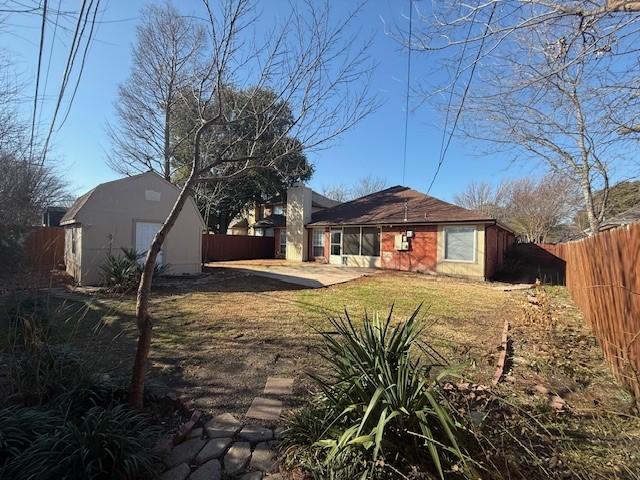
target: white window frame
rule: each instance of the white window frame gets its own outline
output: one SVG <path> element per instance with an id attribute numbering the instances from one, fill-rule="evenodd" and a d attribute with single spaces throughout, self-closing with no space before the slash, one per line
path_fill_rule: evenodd
<path id="1" fill-rule="evenodd" d="M 317 257 L 323 257 L 324 255 L 324 251 L 325 243 L 324 239 L 325 235 L 324 229 L 319 228 L 315 228 L 313 229 L 312 230 L 312 255 L 314 258 Z M 315 248 L 317 247 L 322 247 L 323 251 L 322 255 L 315 255 Z M 318 238 L 322 239 L 321 240 L 321 244 L 316 244 L 316 232 L 320 232 L 321 234 Z"/>
<path id="2" fill-rule="evenodd" d="M 475 226 L 461 225 L 450 225 L 443 227 L 443 248 L 442 257 L 443 261 L 453 263 L 463 263 L 472 264 L 477 262 L 477 230 Z M 450 230 L 461 230 L 459 229 L 471 230 L 473 234 L 473 259 L 471 260 L 451 259 L 447 258 L 447 235 Z"/>
<path id="3" fill-rule="evenodd" d="M 273 208 L 272 213 L 276 215 L 284 215 L 284 206 L 282 205 L 275 205 Z M 278 212 L 279 210 L 279 214 Z"/>

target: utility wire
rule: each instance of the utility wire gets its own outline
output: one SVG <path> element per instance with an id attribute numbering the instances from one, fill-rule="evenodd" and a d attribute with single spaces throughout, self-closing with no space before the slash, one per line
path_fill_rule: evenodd
<path id="1" fill-rule="evenodd" d="M 54 49 L 57 31 L 58 29 L 58 24 L 60 13 L 61 4 L 62 0 L 58 0 L 58 5 L 55 18 L 54 25 L 49 53 L 49 58 L 48 60 L 42 97 L 45 98 L 47 89 L 50 71 Z M 38 124 L 40 124 L 43 111 L 42 107 L 38 119 Z"/>
<path id="2" fill-rule="evenodd" d="M 42 20 L 40 33 L 40 37 L 38 59 L 36 78 L 35 94 L 34 97 L 32 119 L 29 147 L 29 160 L 32 156 L 37 110 L 40 78 L 42 59 L 42 55 L 44 47 L 45 28 L 46 24 L 47 6 L 47 0 L 44 0 L 42 16 Z"/>
<path id="3" fill-rule="evenodd" d="M 471 69 L 470 75 L 464 90 L 460 105 L 456 114 L 452 128 L 445 145 L 443 149 L 441 148 L 441 153 L 436 170 L 427 190 L 427 194 L 430 192 L 440 171 L 445 159 L 452 139 L 458 124 L 471 83 L 473 79 L 478 62 L 483 49 L 489 28 L 496 9 L 496 3 L 494 3 L 491 13 L 485 27 L 485 30 L 477 53 Z M 461 55 L 460 62 L 458 69 L 460 68 L 464 55 Z M 446 123 L 443 133 L 443 140 L 446 135 Z M 451 96 L 453 96 L 453 87 L 455 83 L 452 87 Z M 449 105 L 451 105 L 451 97 L 449 100 Z M 447 117 L 448 119 L 449 108 L 447 111 Z M 471 26 L 469 32 L 471 32 Z"/>
<path id="4" fill-rule="evenodd" d="M 409 0 L 409 32 L 408 53 L 407 70 L 406 87 L 405 110 L 404 140 L 403 155 L 402 182 L 403 186 L 405 182 L 407 152 L 408 136 L 409 105 L 410 89 L 411 61 L 411 55 L 412 49 L 411 45 L 412 37 L 412 20 L 413 4 L 412 0 Z"/>

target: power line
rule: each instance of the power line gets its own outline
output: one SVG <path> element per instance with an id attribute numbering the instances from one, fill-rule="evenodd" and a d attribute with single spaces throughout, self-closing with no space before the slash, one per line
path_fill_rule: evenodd
<path id="1" fill-rule="evenodd" d="M 33 107 L 32 120 L 29 147 L 29 158 L 31 158 L 32 154 L 35 131 L 35 125 L 36 119 L 38 98 L 42 57 L 44 46 L 45 28 L 46 24 L 47 6 L 47 0 L 44 0 L 42 16 L 42 20 L 40 33 L 40 37 L 38 59 L 36 79 L 35 92 Z"/>
<path id="2" fill-rule="evenodd" d="M 412 49 L 411 45 L 412 37 L 412 19 L 413 5 L 412 0 L 409 0 L 409 32 L 408 53 L 407 70 L 406 87 L 405 110 L 404 140 L 403 155 L 402 182 L 403 186 L 405 182 L 408 137 L 409 105 L 410 89 L 411 61 L 411 55 Z"/>
<path id="3" fill-rule="evenodd" d="M 441 147 L 441 153 L 436 170 L 427 190 L 427 195 L 433 186 L 446 157 L 451 141 L 457 127 L 458 122 L 461 115 L 468 92 L 475 73 L 476 68 L 480 58 L 490 25 L 496 9 L 496 3 L 494 3 L 488 20 L 486 24 L 483 36 L 471 69 L 470 75 L 464 90 L 460 105 L 455 117 L 454 123 L 444 148 Z M 458 67 L 458 72 L 460 71 L 462 62 L 464 58 L 464 49 Z M 455 83 L 453 83 L 449 101 L 449 106 L 451 105 L 451 100 Z M 443 140 L 446 135 L 446 128 L 447 124 L 445 122 L 445 127 L 443 131 Z M 473 19 L 468 34 L 470 34 L 473 24 Z M 465 49 L 469 38 L 468 36 L 465 45 Z M 447 111 L 447 118 L 448 120 L 449 107 Z M 475 20 L 475 11 L 473 17 Z"/>
<path id="4" fill-rule="evenodd" d="M 58 0 L 58 5 L 55 18 L 53 31 L 49 53 L 49 57 L 48 61 L 47 66 L 43 91 L 42 98 L 45 98 L 47 89 L 50 71 L 57 32 L 61 4 L 62 0 Z M 40 114 L 38 120 L 39 125 L 41 120 L 43 110 L 41 107 Z"/>

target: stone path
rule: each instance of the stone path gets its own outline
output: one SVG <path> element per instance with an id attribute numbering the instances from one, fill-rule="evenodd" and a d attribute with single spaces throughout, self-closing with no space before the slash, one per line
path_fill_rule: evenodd
<path id="1" fill-rule="evenodd" d="M 251 423 L 244 424 L 232 415 L 227 413 L 213 418 L 201 427 L 195 428 L 186 435 L 186 439 L 172 448 L 165 457 L 165 464 L 167 469 L 160 480 L 216 480 L 236 478 L 240 480 L 277 480 L 282 477 L 276 472 L 277 466 L 275 447 L 280 437 L 281 428 L 274 429 Z M 267 395 L 283 396 L 291 394 L 293 389 L 293 378 L 268 377 L 263 393 L 264 397 L 256 397 L 247 412 L 246 417 L 274 423 L 279 420 L 283 409 L 282 400 L 267 397 Z"/>

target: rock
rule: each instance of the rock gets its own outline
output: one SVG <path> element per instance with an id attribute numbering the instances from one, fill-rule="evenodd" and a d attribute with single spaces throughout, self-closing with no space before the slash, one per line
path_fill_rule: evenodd
<path id="1" fill-rule="evenodd" d="M 279 440 L 280 440 L 283 438 L 283 434 L 285 429 L 282 427 L 277 427 L 274 431 L 274 439 Z"/>
<path id="2" fill-rule="evenodd" d="M 189 480 L 221 480 L 221 465 L 219 460 L 214 459 L 210 460 L 199 467 L 193 472 L 189 478 Z"/>
<path id="3" fill-rule="evenodd" d="M 234 474 L 240 472 L 248 463 L 251 457 L 251 450 L 249 442 L 237 442 L 231 446 L 224 458 L 224 466 L 226 474 Z"/>
<path id="4" fill-rule="evenodd" d="M 187 438 L 193 428 L 195 424 L 194 422 L 190 420 L 182 425 L 176 433 L 173 440 L 174 446 L 180 443 Z"/>
<path id="5" fill-rule="evenodd" d="M 263 476 L 263 473 L 259 471 L 255 471 L 253 472 L 247 473 L 243 475 L 238 479 L 240 480 L 262 480 Z M 270 478 L 272 477 L 267 477 Z"/>
<path id="6" fill-rule="evenodd" d="M 247 425 L 240 431 L 239 435 L 242 439 L 246 440 L 253 444 L 266 441 L 273 439 L 273 431 L 265 427 L 260 426 L 256 425 Z"/>
<path id="7" fill-rule="evenodd" d="M 280 417 L 283 407 L 282 401 L 269 398 L 255 397 L 246 414 L 247 417 L 268 421 L 277 421 Z"/>
<path id="8" fill-rule="evenodd" d="M 550 390 L 546 387 L 543 385 L 539 384 L 535 386 L 535 390 L 539 393 L 543 395 L 548 395 L 550 392 Z"/>
<path id="9" fill-rule="evenodd" d="M 188 440 L 174 447 L 166 461 L 167 467 L 173 467 L 181 463 L 191 463 L 193 460 L 206 443 L 206 441 L 201 439 L 194 439 Z"/>
<path id="10" fill-rule="evenodd" d="M 172 437 L 168 436 L 163 436 L 157 443 L 154 448 L 154 452 L 158 453 L 160 456 L 164 457 L 170 454 L 171 450 L 173 447 L 173 441 Z"/>
<path id="11" fill-rule="evenodd" d="M 227 413 L 218 416 L 209 421 L 205 426 L 205 429 L 209 438 L 233 437 L 242 427 L 242 423 L 237 420 L 233 415 Z"/>
<path id="12" fill-rule="evenodd" d="M 259 470 L 265 472 L 271 472 L 274 468 L 276 463 L 275 452 L 272 450 L 270 442 L 261 442 L 256 447 L 251 457 L 250 468 L 253 470 Z"/>
<path id="13" fill-rule="evenodd" d="M 187 437 L 187 439 L 198 438 L 202 438 L 203 432 L 203 428 L 199 427 L 192 430 Z"/>
<path id="14" fill-rule="evenodd" d="M 202 464 L 207 461 L 213 459 L 220 458 L 232 442 L 232 437 L 223 437 L 221 438 L 216 438 L 209 440 L 195 458 L 195 462 L 198 464 Z"/>
<path id="15" fill-rule="evenodd" d="M 557 410 L 563 410 L 566 405 L 566 401 L 559 396 L 557 395 L 553 395 L 550 399 L 550 404 L 549 402 L 550 407 L 551 407 Z"/>
<path id="16" fill-rule="evenodd" d="M 291 395 L 293 390 L 294 378 L 278 377 L 268 377 L 266 383 L 263 393 L 267 395 Z"/>
<path id="17" fill-rule="evenodd" d="M 160 476 L 160 480 L 185 480 L 191 471 L 189 467 L 186 463 L 182 463 L 167 471 Z"/>

